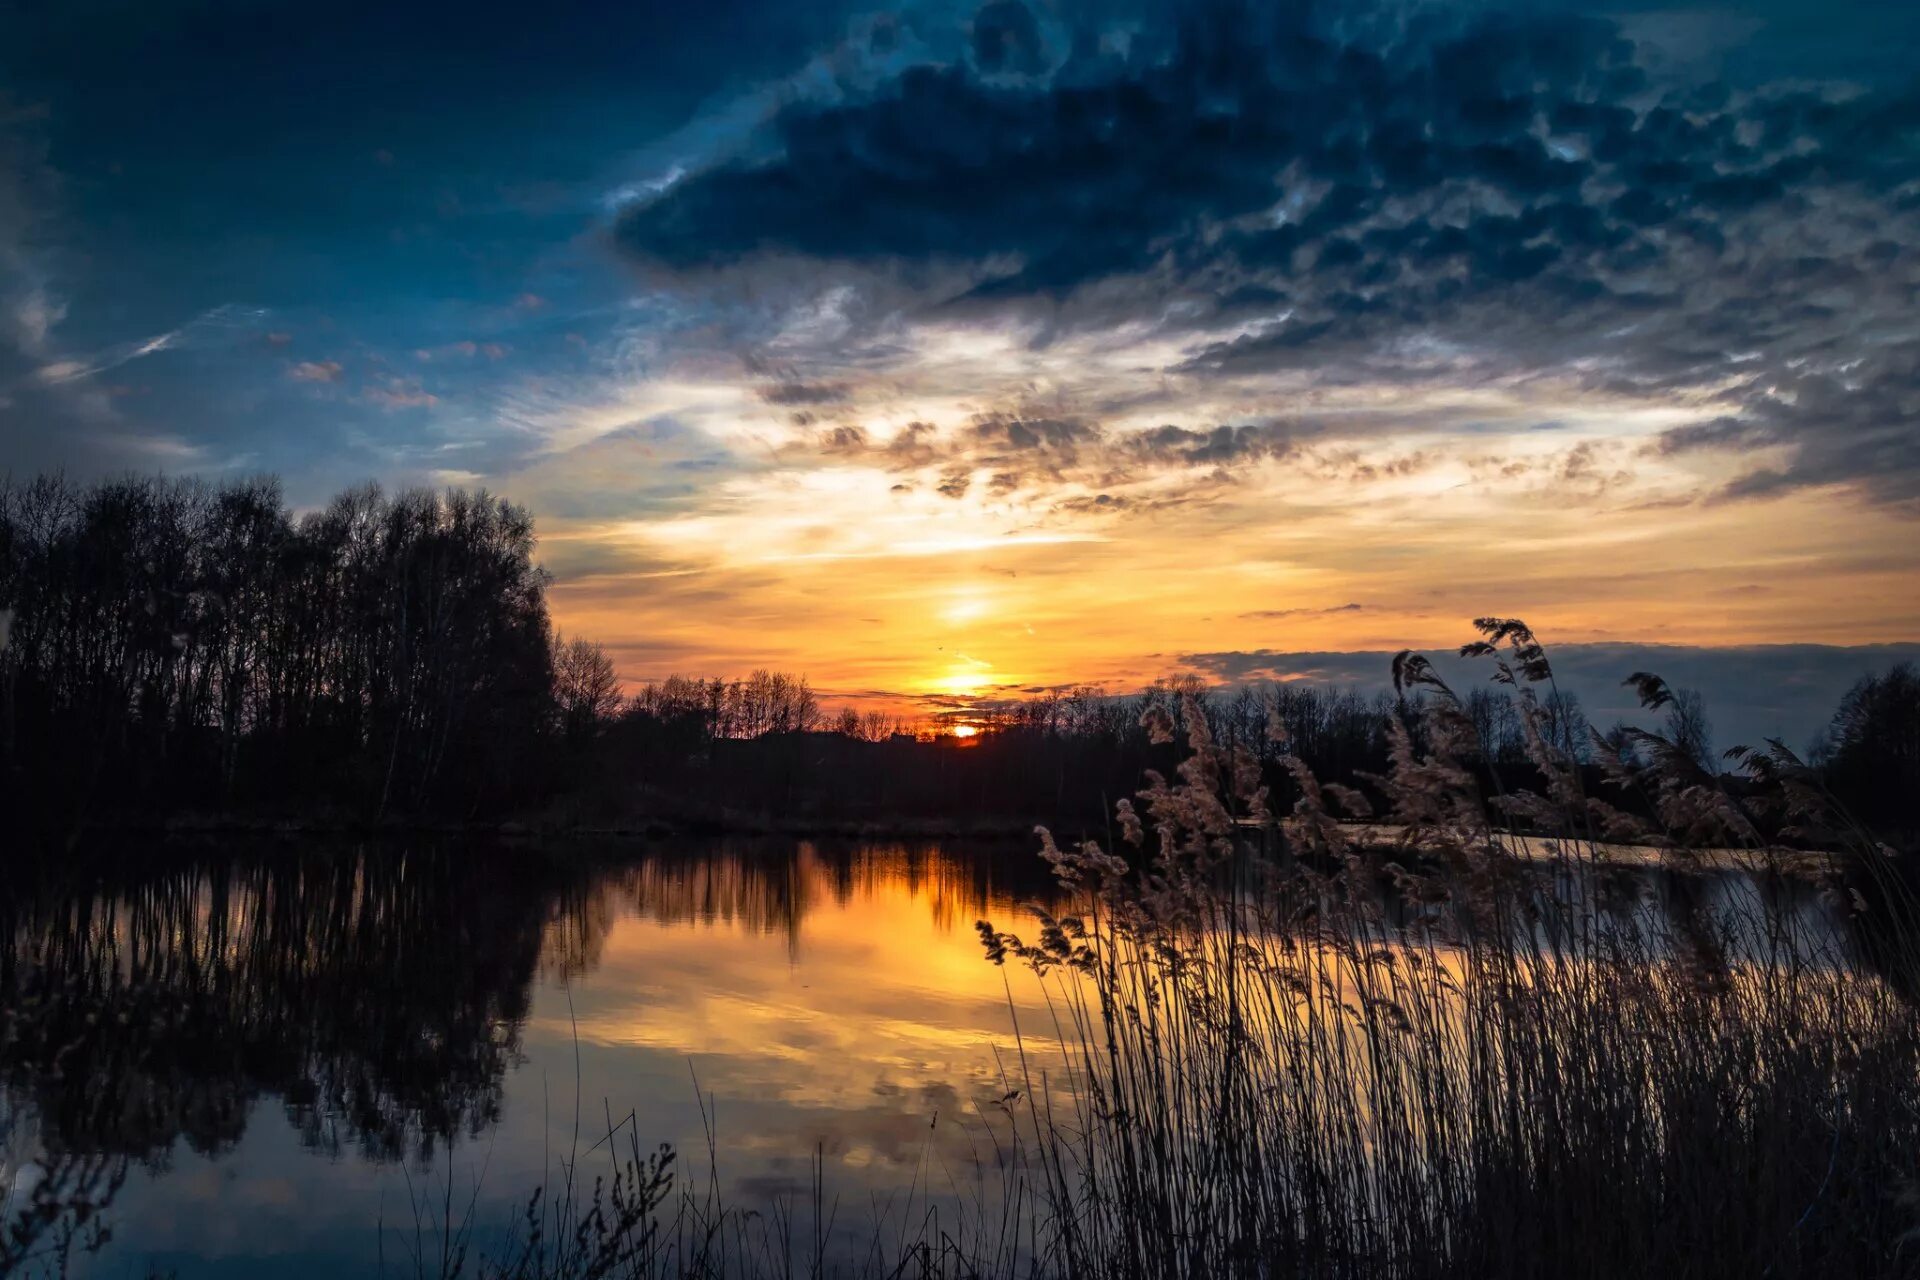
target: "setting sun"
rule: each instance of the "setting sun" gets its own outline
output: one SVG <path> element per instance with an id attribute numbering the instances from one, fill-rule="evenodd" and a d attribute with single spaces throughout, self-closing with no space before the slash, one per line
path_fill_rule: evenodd
<path id="1" fill-rule="evenodd" d="M 932 694 L 953 698 L 975 698 L 991 690 L 998 684 L 992 664 L 963 654 L 958 656 L 960 660 L 948 667 L 944 674 L 929 678 L 923 686 Z"/>

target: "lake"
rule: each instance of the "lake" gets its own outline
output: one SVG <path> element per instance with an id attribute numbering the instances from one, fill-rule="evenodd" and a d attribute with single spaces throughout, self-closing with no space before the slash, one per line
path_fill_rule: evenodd
<path id="1" fill-rule="evenodd" d="M 0 1181 L 17 1209 L 44 1179 L 95 1177 L 113 1237 L 75 1269 L 82 1276 L 438 1274 L 446 1236 L 495 1252 L 532 1193 L 576 1157 L 583 1181 L 611 1170 L 611 1152 L 674 1145 L 680 1181 L 769 1229 L 808 1238 L 816 1216 L 831 1223 L 836 1251 L 859 1253 L 877 1238 L 919 1238 L 931 1216 L 996 1204 L 1011 1122 L 1008 1094 L 1060 1079 L 1049 1005 L 1031 973 L 985 962 L 974 921 L 1034 933 L 1033 910 L 1056 902 L 1048 869 L 1025 843 L 982 847 L 758 840 L 544 851 L 453 845 L 135 852 L 10 896 L 0 907 Z M 1753 913 L 1755 881 L 1717 872 L 1622 895 L 1619 921 L 1670 910 Z M 1811 891 L 1774 901 L 1819 933 L 1826 909 Z"/>
<path id="2" fill-rule="evenodd" d="M 619 1121 L 618 1148 L 674 1144 L 680 1172 L 743 1210 L 811 1201 L 817 1160 L 826 1209 L 850 1242 L 854 1224 L 901 1222 L 976 1189 L 993 1164 L 988 1117 L 1008 1091 L 1015 1014 L 1039 1027 L 1046 1012 L 1030 976 L 985 963 L 973 925 L 983 915 L 1011 927 L 1052 885 L 1032 850 L 768 841 L 627 848 L 617 858 L 461 848 L 269 850 L 254 856 L 155 857 L 88 882 L 15 895 L 6 909 L 3 1167 L 18 1202 L 61 1154 L 125 1158 L 125 1177 L 105 1215 L 114 1237 L 79 1270 L 88 1275 L 328 1276 L 379 1269 L 411 1275 L 416 1247 L 433 1257 L 447 1197 L 486 1248 L 573 1150 L 589 1175 L 606 1171 L 609 1147 L 591 1148 Z"/>

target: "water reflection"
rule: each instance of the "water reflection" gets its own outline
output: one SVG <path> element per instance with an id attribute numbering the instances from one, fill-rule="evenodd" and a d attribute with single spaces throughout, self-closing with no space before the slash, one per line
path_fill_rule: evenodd
<path id="1" fill-rule="evenodd" d="M 240 1141 L 256 1104 L 274 1098 L 307 1145 L 337 1153 L 349 1144 L 371 1160 L 426 1153 L 436 1138 L 479 1131 L 498 1117 L 502 1074 L 515 1054 L 547 923 L 541 888 L 509 869 L 434 850 L 394 856 L 349 851 L 275 855 L 255 862 L 210 861 L 125 881 L 34 894 L 8 903 L 0 970 L 7 1026 L 0 1070 L 14 1095 L 30 1099 L 45 1144 L 52 1149 L 115 1153 L 156 1162 L 178 1141 L 202 1155 L 228 1151 Z"/>
<path id="2" fill-rule="evenodd" d="M 704 1165 L 708 1151 L 735 1202 L 807 1191 L 816 1157 L 846 1206 L 890 1206 L 977 1191 L 991 1174 L 996 1102 L 1023 1079 L 1013 1028 L 1028 1032 L 1028 1068 L 1043 1070 L 1053 1018 L 1033 982 L 983 963 L 971 923 L 982 916 L 1018 930 L 1024 904 L 1052 904 L 1046 869 L 1025 846 L 973 849 L 764 841 L 614 849 L 276 848 L 247 855 L 141 855 L 116 874 L 15 888 L 0 904 L 0 1194 L 94 1167 L 115 1184 L 115 1241 L 90 1264 L 96 1275 L 174 1268 L 183 1276 L 368 1272 L 427 1184 L 456 1186 L 479 1219 L 506 1220 L 563 1157 L 629 1113 L 645 1144 L 668 1141 Z M 1751 911 L 1757 884 L 1730 873 L 1673 884 L 1657 876 L 1624 883 L 1612 912 L 1636 929 L 1658 914 Z M 1772 907 L 1816 930 L 1830 924 L 1811 892 L 1768 890 Z"/>
<path id="3" fill-rule="evenodd" d="M 95 1265 L 113 1273 L 154 1261 L 196 1276 L 273 1255 L 281 1268 L 320 1275 L 374 1256 L 380 1222 L 423 1168 L 485 1182 L 480 1206 L 515 1204 L 573 1140 L 576 1101 L 589 1120 L 632 1108 L 644 1138 L 704 1150 L 708 1137 L 694 1081 L 719 1110 L 713 1146 L 736 1191 L 759 1194 L 793 1185 L 817 1150 L 865 1186 L 928 1156 L 926 1135 L 967 1106 L 971 1094 L 997 1093 L 991 1048 L 1012 1029 L 1002 975 L 980 962 L 970 926 L 983 913 L 1006 918 L 1050 885 L 1025 849 L 971 850 L 782 843 L 603 851 L 277 848 L 257 855 L 130 859 L 131 872 L 21 888 L 0 903 L 0 1127 L 17 1192 L 79 1158 L 120 1157 L 137 1165 L 113 1207 L 118 1239 Z M 245 1219 L 200 1213 L 209 1200 L 255 1202 Z"/>

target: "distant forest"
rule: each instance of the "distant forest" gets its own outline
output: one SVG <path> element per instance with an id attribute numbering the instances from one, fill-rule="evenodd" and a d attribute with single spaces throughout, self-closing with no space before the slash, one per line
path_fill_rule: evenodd
<path id="1" fill-rule="evenodd" d="M 1396 697 L 1297 685 L 1212 691 L 1189 678 L 1123 697 L 1092 689 L 996 705 L 973 716 L 986 731 L 964 742 L 877 714 L 825 708 L 804 677 L 763 671 L 735 680 L 674 677 L 624 694 L 614 665 L 598 644 L 554 632 L 529 514 L 485 492 L 355 489 L 296 517 L 271 478 L 223 484 L 141 477 L 80 486 L 57 476 L 0 484 L 0 787 L 13 817 L 60 827 L 210 817 L 352 823 L 510 820 L 611 827 L 659 822 L 754 827 L 949 822 L 962 829 L 1043 821 L 1094 829 L 1149 769 L 1172 770 L 1179 748 L 1153 741 L 1146 722 L 1195 697 L 1217 739 L 1247 746 L 1267 775 L 1277 809 L 1291 802 L 1290 753 L 1324 778 L 1360 787 L 1387 768 L 1391 722 L 1410 723 Z M 1813 763 L 1856 812 L 1910 835 L 1920 786 L 1920 676 L 1902 666 L 1862 680 L 1841 705 Z M 1523 720 L 1507 690 L 1487 685 L 1464 695 L 1489 785 L 1529 769 Z M 1576 699 L 1548 691 L 1544 730 L 1600 782 L 1599 755 L 1635 750 L 1625 728 L 1589 726 Z M 1709 709 L 1681 690 L 1656 726 L 1711 776 Z M 1275 716 L 1288 730 L 1284 748 L 1267 731 Z"/>

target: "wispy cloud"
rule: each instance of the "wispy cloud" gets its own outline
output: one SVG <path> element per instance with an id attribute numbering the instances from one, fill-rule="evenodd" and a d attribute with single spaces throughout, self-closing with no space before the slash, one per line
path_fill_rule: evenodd
<path id="1" fill-rule="evenodd" d="M 1337 614 L 1359 612 L 1365 607 L 1359 603 L 1349 603 L 1343 605 L 1320 608 L 1290 608 L 1242 612 L 1238 617 L 1247 620 L 1267 621 L 1306 617 L 1323 617 Z"/>
<path id="2" fill-rule="evenodd" d="M 37 380 L 46 385 L 55 386 L 91 378 L 129 363 L 165 352 L 179 350 L 196 342 L 218 338 L 230 340 L 235 332 L 253 329 L 266 319 L 264 309 L 225 304 L 206 311 L 176 328 L 152 336 L 123 342 L 86 355 L 49 360 L 36 371 Z"/>
<path id="3" fill-rule="evenodd" d="M 388 410 L 397 410 L 432 407 L 440 403 L 440 397 L 424 389 L 417 380 L 394 376 L 389 376 L 376 383 L 372 383 L 362 388 L 361 395 L 366 400 Z"/>
<path id="4" fill-rule="evenodd" d="M 336 361 L 302 361 L 291 366 L 288 370 L 288 376 L 297 381 L 332 383 L 340 380 L 344 372 L 344 366 Z"/>

